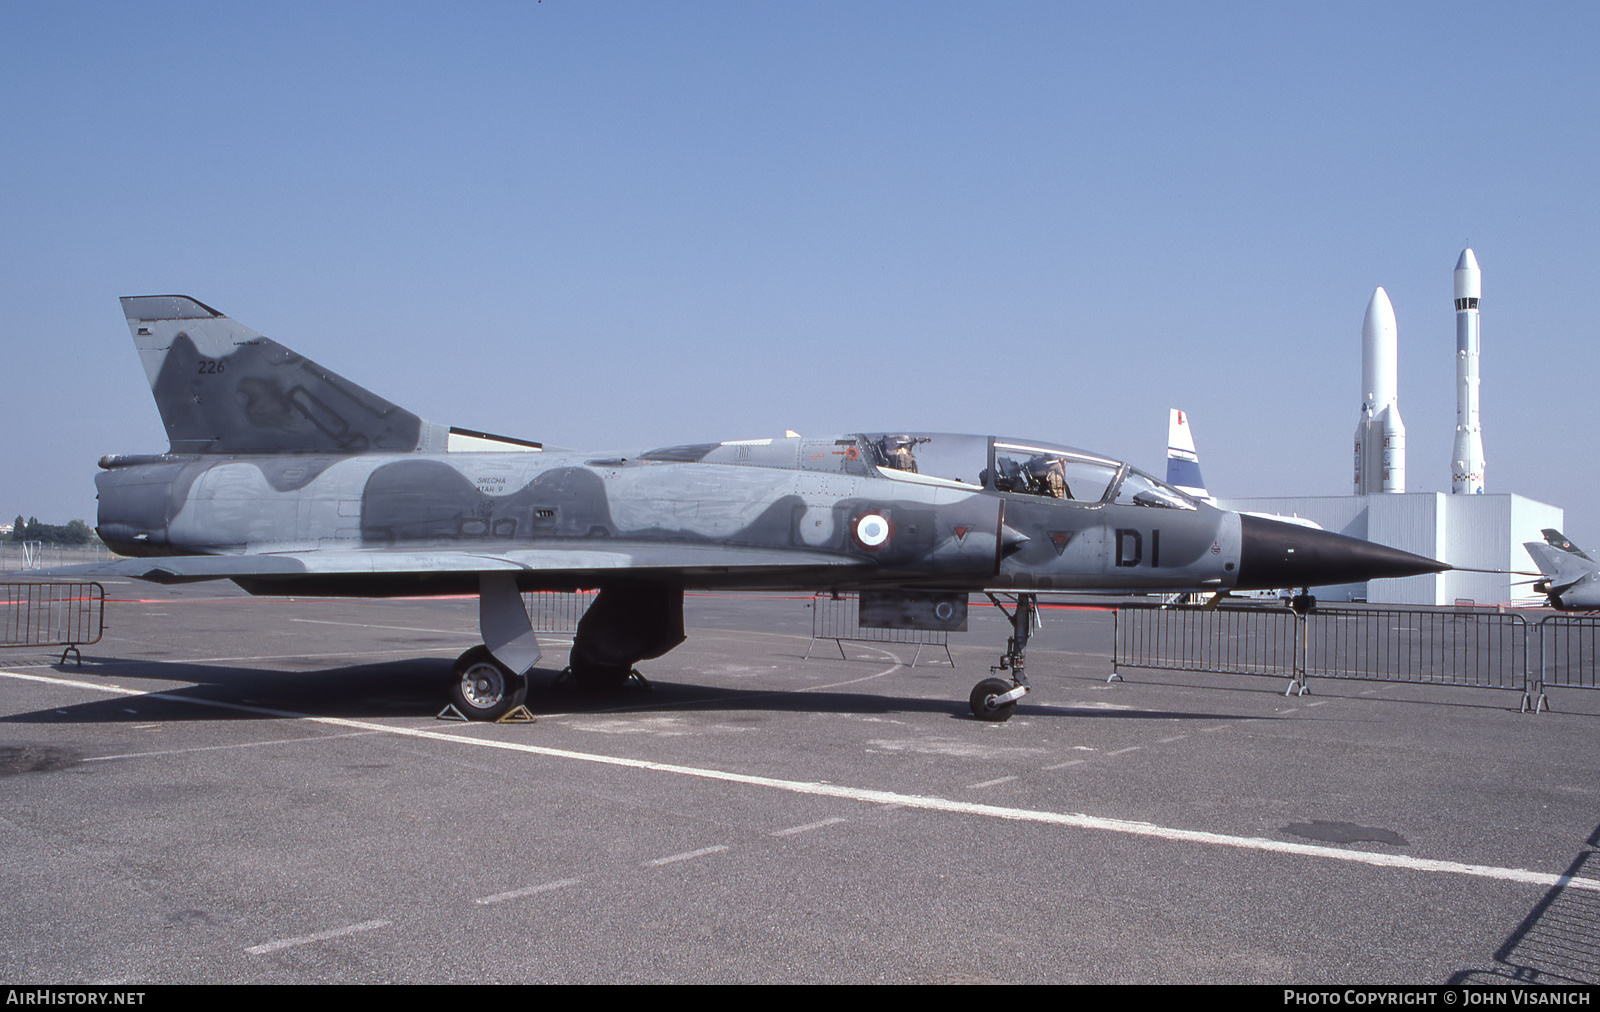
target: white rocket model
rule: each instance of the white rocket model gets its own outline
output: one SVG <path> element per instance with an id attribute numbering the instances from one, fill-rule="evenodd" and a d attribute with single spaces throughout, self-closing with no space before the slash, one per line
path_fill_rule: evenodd
<path id="1" fill-rule="evenodd" d="M 1453 457 L 1453 494 L 1483 494 L 1485 465 L 1480 422 L 1480 381 L 1479 377 L 1481 272 L 1472 249 L 1466 248 L 1461 254 L 1454 272 L 1454 297 L 1457 343 L 1457 420 Z"/>
<path id="2" fill-rule="evenodd" d="M 1384 289 L 1380 287 L 1375 290 L 1366 310 L 1362 331 L 1363 344 L 1362 367 L 1363 400 L 1355 440 L 1355 494 L 1405 492 L 1405 431 L 1397 404 L 1397 329 L 1392 305 Z"/>

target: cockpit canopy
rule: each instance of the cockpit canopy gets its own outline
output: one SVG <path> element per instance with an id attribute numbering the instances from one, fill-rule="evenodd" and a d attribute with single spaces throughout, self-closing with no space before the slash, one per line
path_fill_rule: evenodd
<path id="1" fill-rule="evenodd" d="M 1124 505 L 1177 509 L 1197 509 L 1196 499 L 1124 463 L 1084 451 L 1044 442 L 962 434 L 958 433 L 858 433 L 859 452 L 886 477 L 916 482 L 1048 498 L 1079 505 L 1093 505 L 1109 501 Z"/>

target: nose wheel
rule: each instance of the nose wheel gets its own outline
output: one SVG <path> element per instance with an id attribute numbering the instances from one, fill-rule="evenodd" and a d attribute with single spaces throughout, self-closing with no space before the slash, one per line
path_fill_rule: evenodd
<path id="1" fill-rule="evenodd" d="M 972 713 L 976 719 L 993 722 L 1002 722 L 1010 718 L 1015 708 L 1016 693 L 1027 689 L 1023 686 L 1019 686 L 1000 678 L 988 678 L 977 683 L 970 694 L 969 701 Z"/>

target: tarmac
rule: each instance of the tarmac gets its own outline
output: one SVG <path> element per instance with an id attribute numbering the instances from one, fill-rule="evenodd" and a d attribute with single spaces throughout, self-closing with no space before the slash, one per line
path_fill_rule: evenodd
<path id="1" fill-rule="evenodd" d="M 1033 690 L 1006 724 L 973 720 L 965 700 L 1003 649 L 1007 627 L 985 606 L 943 652 L 881 643 L 812 644 L 806 596 L 690 595 L 687 643 L 640 667 L 652 686 L 594 697 L 557 682 L 571 637 L 549 634 L 527 700 L 533 723 L 479 724 L 436 720 L 451 659 L 477 642 L 475 599 L 384 601 L 251 599 L 225 583 L 168 587 L 108 581 L 107 632 L 76 667 L 41 649 L 0 653 L 0 983 L 12 984 L 353 983 L 1235 983 L 1305 984 L 1600 983 L 1600 692 L 1566 690 L 1549 713 L 1523 714 L 1513 691 L 1317 680 L 1310 695 L 1285 697 L 1280 679 L 1141 670 L 1109 684 L 1111 627 L 1104 612 L 1049 609 L 1027 655 Z"/>

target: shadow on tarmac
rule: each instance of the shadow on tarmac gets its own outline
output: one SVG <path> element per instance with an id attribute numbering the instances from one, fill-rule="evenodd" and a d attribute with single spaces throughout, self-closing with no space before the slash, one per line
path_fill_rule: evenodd
<path id="1" fill-rule="evenodd" d="M 175 688 L 2 716 L 0 723 L 112 723 L 162 721 L 260 720 L 275 714 L 354 718 L 433 717 L 444 707 L 451 660 L 413 659 L 305 671 L 105 659 L 86 667 L 57 668 L 61 674 L 83 681 L 136 679 L 172 682 Z M 653 680 L 649 689 L 631 685 L 606 693 L 587 691 L 560 679 L 560 671 L 537 667 L 529 672 L 530 686 L 525 705 L 533 715 L 607 713 L 669 709 L 790 713 L 850 713 L 855 714 L 942 713 L 961 720 L 972 720 L 965 698 L 923 699 L 868 692 L 746 689 Z M 1062 706 L 1018 704 L 1015 715 L 1029 717 L 1196 720 L 1275 719 L 1256 714 Z"/>
<path id="2" fill-rule="evenodd" d="M 1447 982 L 1453 985 L 1521 984 L 1556 986 L 1579 984 L 1600 984 L 1600 936 L 1594 928 L 1600 921 L 1600 893 L 1585 889 L 1575 889 L 1564 883 L 1553 885 L 1494 954 L 1494 967 L 1458 971 Z M 1595 827 L 1563 877 L 1595 878 L 1600 871 L 1600 826 Z"/>

